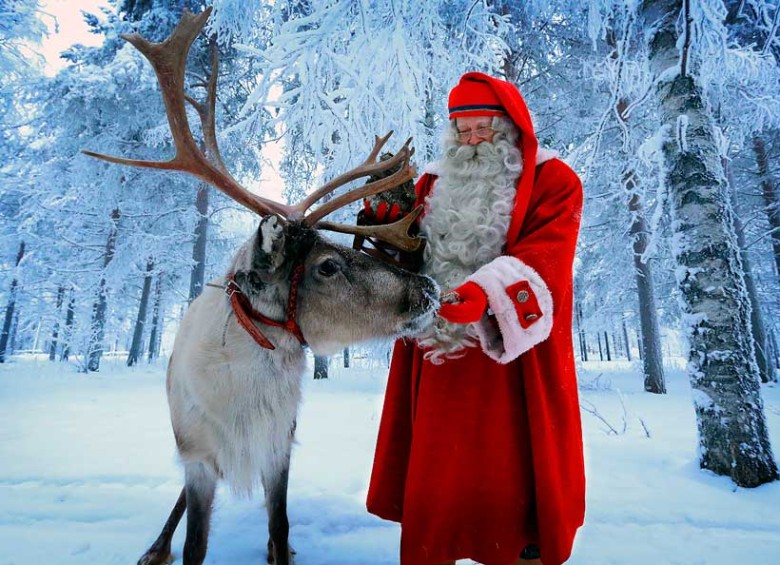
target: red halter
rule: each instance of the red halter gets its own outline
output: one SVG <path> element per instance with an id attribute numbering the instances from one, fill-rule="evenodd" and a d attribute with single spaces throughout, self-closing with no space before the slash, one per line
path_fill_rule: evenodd
<path id="1" fill-rule="evenodd" d="M 232 308 L 238 322 L 252 337 L 261 347 L 272 350 L 276 348 L 252 321 L 256 320 L 262 324 L 281 328 L 292 334 L 303 345 L 307 345 L 296 319 L 297 307 L 297 290 L 303 274 L 304 267 L 302 263 L 298 263 L 294 268 L 291 276 L 289 293 L 286 311 L 286 318 L 283 322 L 271 319 L 254 309 L 249 300 L 235 281 L 234 273 L 228 274 L 228 281 L 225 287 L 225 291 L 230 300 Z"/>

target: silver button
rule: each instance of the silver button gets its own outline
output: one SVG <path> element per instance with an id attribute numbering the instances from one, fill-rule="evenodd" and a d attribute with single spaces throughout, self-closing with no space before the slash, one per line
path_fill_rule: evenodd
<path id="1" fill-rule="evenodd" d="M 528 300 L 529 296 L 529 294 L 526 290 L 522 290 L 518 292 L 517 297 L 517 301 L 520 303 L 524 303 Z"/>
<path id="2" fill-rule="evenodd" d="M 537 314 L 533 314 L 533 313 L 531 314 L 527 314 L 524 319 L 527 321 L 531 321 L 535 320 L 539 317 Z"/>

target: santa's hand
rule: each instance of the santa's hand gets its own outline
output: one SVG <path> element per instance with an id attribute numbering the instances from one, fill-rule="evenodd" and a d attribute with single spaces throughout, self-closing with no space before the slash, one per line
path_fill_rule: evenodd
<path id="1" fill-rule="evenodd" d="M 375 211 L 368 199 L 364 199 L 363 204 L 365 217 L 370 220 L 375 224 L 391 223 L 399 219 L 401 215 L 401 211 L 400 207 L 397 203 L 388 208 L 387 202 L 381 202 Z"/>
<path id="2" fill-rule="evenodd" d="M 476 322 L 480 320 L 488 305 L 487 296 L 483 289 L 474 282 L 469 281 L 452 291 L 445 293 L 438 315 L 448 321 L 452 323 L 464 324 Z M 447 302 L 447 298 L 454 294 L 455 302 Z"/>

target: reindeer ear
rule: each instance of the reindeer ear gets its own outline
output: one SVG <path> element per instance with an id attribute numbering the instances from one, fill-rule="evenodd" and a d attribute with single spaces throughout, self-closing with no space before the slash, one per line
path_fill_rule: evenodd
<path id="1" fill-rule="evenodd" d="M 255 244 L 253 251 L 252 264 L 252 268 L 263 273 L 273 273 L 284 263 L 285 257 L 285 247 L 286 239 L 284 225 L 283 221 L 276 215 L 271 215 L 264 218 L 261 222 L 257 232 Z"/>
<path id="2" fill-rule="evenodd" d="M 245 269 L 238 269 L 234 274 L 235 279 L 241 289 L 245 292 L 260 291 L 276 277 L 279 267 L 284 263 L 286 250 L 285 245 L 286 239 L 284 223 L 279 217 L 274 215 L 263 218 L 258 228 L 251 251 L 251 257 Z"/>

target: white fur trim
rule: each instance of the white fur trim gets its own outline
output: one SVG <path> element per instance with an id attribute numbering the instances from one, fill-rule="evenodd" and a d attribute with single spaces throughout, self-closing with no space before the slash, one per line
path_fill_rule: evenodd
<path id="1" fill-rule="evenodd" d="M 553 324 L 553 300 L 549 289 L 539 274 L 532 268 L 515 257 L 509 256 L 501 256 L 482 267 L 467 279 L 479 285 L 487 293 L 489 306 L 495 317 L 494 319 L 486 314 L 475 326 L 483 350 L 489 357 L 502 364 L 507 364 L 549 337 Z M 506 288 L 516 283 L 527 280 L 536 297 L 542 316 L 527 328 L 523 328 L 520 324 L 514 299 L 507 294 Z"/>
<path id="2" fill-rule="evenodd" d="M 559 157 L 559 152 L 554 150 L 541 147 L 537 149 L 536 160 L 536 165 L 539 165 L 545 162 Z"/>
<path id="3" fill-rule="evenodd" d="M 429 163 L 424 166 L 423 172 L 432 175 L 437 176 L 441 176 L 441 169 L 442 169 L 441 165 L 438 161 L 434 161 Z"/>

